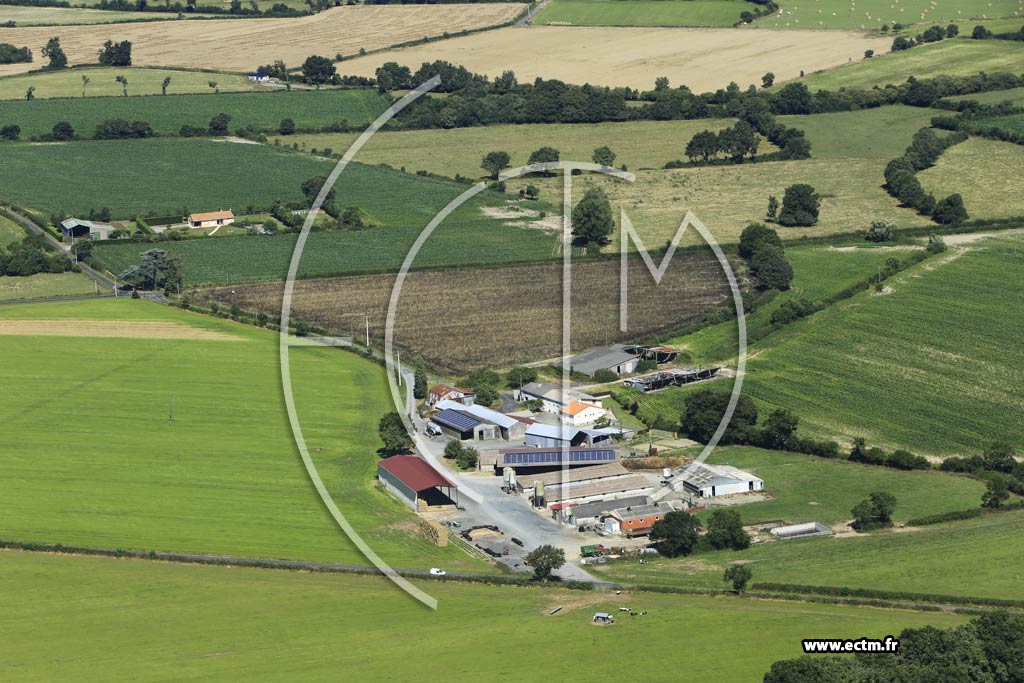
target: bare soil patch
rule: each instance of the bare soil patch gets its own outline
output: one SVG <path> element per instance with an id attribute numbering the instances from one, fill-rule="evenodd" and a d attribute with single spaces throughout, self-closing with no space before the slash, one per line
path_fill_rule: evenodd
<path id="1" fill-rule="evenodd" d="M 119 338 L 236 341 L 244 341 L 239 337 L 171 321 L 65 320 L 10 320 L 0 322 L 0 335 L 94 337 Z"/>
<path id="2" fill-rule="evenodd" d="M 651 28 L 534 26 L 529 28 L 510 28 L 356 58 L 338 67 L 345 74 L 372 76 L 377 67 L 392 60 L 416 69 L 422 62 L 443 59 L 493 77 L 512 67 L 522 83 L 540 77 L 572 82 L 650 89 L 656 76 L 667 76 L 673 85 L 687 85 L 696 92 L 714 90 L 734 81 L 742 87 L 759 83 L 765 71 L 775 72 L 778 82 L 798 77 L 802 69 L 807 73 L 863 59 L 864 51 L 872 48 L 877 55 L 889 51 L 891 38 L 867 37 L 859 32 L 841 31 Z"/>
<path id="3" fill-rule="evenodd" d="M 387 6 L 381 5 L 335 7 L 308 17 L 272 19 L 241 19 L 145 22 L 90 26 L 67 26 L 60 29 L 61 43 L 71 64 L 95 63 L 97 50 L 106 39 L 132 41 L 134 65 L 179 66 L 249 72 L 257 65 L 283 59 L 288 65 L 298 65 L 311 54 L 334 55 L 354 55 L 361 49 L 374 50 L 417 39 L 501 24 L 511 20 L 523 6 L 517 3 L 465 4 Z M 37 54 L 54 33 L 53 27 L 5 28 L 5 41 L 28 46 Z M 1 68 L 0 74 L 22 72 L 39 66 L 28 64 Z"/>
<path id="4" fill-rule="evenodd" d="M 421 357 L 435 368 L 461 372 L 484 366 L 503 367 L 561 355 L 562 347 L 562 266 L 560 262 L 507 267 L 411 272 L 406 277 L 396 312 L 394 338 L 405 358 Z M 586 261 L 573 264 L 572 345 L 574 350 L 672 332 L 702 319 L 707 309 L 723 304 L 728 289 L 723 272 L 710 250 L 676 254 L 659 286 L 655 284 L 639 257 L 629 260 L 629 330 L 619 333 L 619 259 Z M 371 342 L 382 343 L 393 274 L 296 281 L 291 312 L 300 320 L 312 322 L 334 334 L 364 337 L 364 314 L 369 316 Z M 206 295 L 225 304 L 234 299 L 246 311 L 273 313 L 281 309 L 282 283 L 262 283 L 207 290 Z"/>

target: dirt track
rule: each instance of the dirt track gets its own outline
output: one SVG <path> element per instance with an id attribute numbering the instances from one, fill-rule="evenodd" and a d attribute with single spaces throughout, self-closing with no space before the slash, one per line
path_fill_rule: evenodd
<path id="1" fill-rule="evenodd" d="M 53 320 L 9 320 L 0 322 L 0 335 L 96 337 L 119 338 L 234 341 L 242 341 L 240 337 L 173 322 L 145 321 Z"/>

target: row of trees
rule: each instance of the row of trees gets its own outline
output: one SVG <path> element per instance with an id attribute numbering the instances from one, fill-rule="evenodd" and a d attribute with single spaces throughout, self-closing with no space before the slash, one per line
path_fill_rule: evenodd
<path id="1" fill-rule="evenodd" d="M 685 556 L 699 550 L 743 550 L 750 546 L 750 536 L 743 527 L 739 512 L 735 509 L 721 508 L 713 511 L 707 521 L 706 533 L 701 533 L 705 528 L 697 517 L 685 511 L 674 511 L 667 514 L 653 525 L 649 538 L 662 556 L 675 557 Z"/>
<path id="2" fill-rule="evenodd" d="M 71 265 L 68 259 L 48 245 L 41 235 L 30 235 L 16 242 L 9 244 L 6 248 L 0 247 L 0 275 L 13 276 L 27 276 L 39 273 L 57 273 L 64 272 L 70 269 Z"/>
<path id="3" fill-rule="evenodd" d="M 130 66 L 132 62 L 132 43 L 128 40 L 117 42 L 107 39 L 98 51 L 98 63 L 107 66 Z M 61 45 L 59 37 L 55 36 L 49 39 L 42 50 L 42 55 L 49 60 L 46 68 L 53 69 L 62 69 L 67 67 L 68 61 L 66 54 Z"/>
<path id="4" fill-rule="evenodd" d="M 901 157 L 891 160 L 884 170 L 885 188 L 889 194 L 896 198 L 904 205 L 916 209 L 920 214 L 930 216 L 935 222 L 945 225 L 952 225 L 965 221 L 969 217 L 960 194 L 954 193 L 937 202 L 934 196 L 923 189 L 916 175 L 918 171 L 931 167 L 947 148 L 966 139 L 967 133 L 956 133 L 940 138 L 931 128 L 924 128 L 915 133 L 910 145 Z"/>
<path id="5" fill-rule="evenodd" d="M 805 655 L 799 658 L 774 662 L 763 683 L 818 683 L 824 681 L 848 683 L 876 683 L 898 681 L 902 683 L 964 682 L 985 683 L 1020 683 L 1024 669 L 1024 615 L 996 611 L 985 614 L 955 628 L 941 629 L 930 626 L 902 630 L 898 637 L 899 651 L 880 654 L 832 655 Z"/>
<path id="6" fill-rule="evenodd" d="M 936 25 L 928 28 L 914 38 L 902 35 L 895 38 L 891 47 L 892 51 L 901 51 L 909 49 L 917 45 L 938 42 L 947 38 L 954 38 L 959 35 L 959 28 L 957 24 L 950 24 L 945 27 Z"/>
<path id="7" fill-rule="evenodd" d="M 717 134 L 709 130 L 702 131 L 694 135 L 685 147 L 685 154 L 692 164 L 697 161 L 705 163 L 717 158 L 720 153 L 734 163 L 740 163 L 747 155 L 752 159 L 756 156 L 761 139 L 752 125 L 742 120 L 731 127 L 721 130 Z"/>
<path id="8" fill-rule="evenodd" d="M 0 64 L 28 63 L 32 61 L 32 54 L 31 49 L 27 47 L 18 47 L 9 43 L 0 43 Z"/>

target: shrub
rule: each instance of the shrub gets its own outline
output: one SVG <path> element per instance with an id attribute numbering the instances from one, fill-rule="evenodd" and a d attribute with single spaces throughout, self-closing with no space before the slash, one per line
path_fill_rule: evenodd
<path id="1" fill-rule="evenodd" d="M 895 222 L 883 219 L 873 220 L 868 229 L 865 231 L 864 236 L 867 241 L 878 243 L 882 242 L 896 240 Z"/>
<path id="2" fill-rule="evenodd" d="M 932 218 L 937 222 L 944 225 L 953 225 L 958 224 L 966 220 L 969 216 L 964 206 L 962 198 L 959 193 L 954 193 L 946 197 L 937 204 L 932 212 Z"/>
<path id="3" fill-rule="evenodd" d="M 782 247 L 782 242 L 776 230 L 773 229 L 762 223 L 751 223 L 742 232 L 739 240 L 738 251 L 740 256 L 747 259 L 751 258 L 759 246 L 763 244 L 771 244 L 775 246 Z"/>
<path id="4" fill-rule="evenodd" d="M 817 223 L 820 205 L 820 198 L 811 185 L 801 183 L 790 186 L 786 188 L 782 203 L 782 207 L 778 220 L 779 224 L 787 226 L 809 227 Z"/>

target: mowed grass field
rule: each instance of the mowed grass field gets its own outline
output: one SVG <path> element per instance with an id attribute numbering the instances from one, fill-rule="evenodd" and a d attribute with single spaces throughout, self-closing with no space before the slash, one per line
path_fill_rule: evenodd
<path id="1" fill-rule="evenodd" d="M 609 122 L 583 125 L 565 124 L 504 125 L 468 128 L 382 132 L 375 134 L 360 152 L 359 159 L 366 163 L 385 163 L 396 168 L 404 167 L 411 171 L 420 169 L 451 177 L 457 174 L 471 178 L 481 178 L 488 174 L 479 165 L 489 151 L 505 151 L 510 155 L 512 167 L 526 165 L 532 152 L 545 145 L 559 149 L 561 160 L 590 161 L 595 148 L 608 145 L 616 154 L 615 166 L 626 165 L 630 171 L 663 167 L 665 163 L 682 158 L 686 143 L 696 134 L 704 130 L 718 131 L 733 124 L 733 119 L 701 119 L 682 121 L 653 121 Z M 358 136 L 355 132 L 271 137 L 285 143 L 297 142 L 311 148 L 329 147 L 338 152 L 347 149 Z M 762 149 L 771 150 L 770 144 L 762 141 Z"/>
<path id="2" fill-rule="evenodd" d="M 1024 102 L 1024 87 L 1010 89 L 946 98 L 954 101 L 971 100 L 986 104 L 993 105 L 1008 102 L 1016 106 L 1021 106 Z"/>
<path id="3" fill-rule="evenodd" d="M 620 206 L 625 209 L 635 228 L 647 245 L 662 245 L 673 237 L 688 210 L 692 210 L 720 243 L 736 242 L 741 232 L 751 222 L 764 220 L 769 194 L 781 199 L 787 186 L 797 183 L 811 183 L 821 197 L 820 221 L 811 228 L 778 228 L 783 239 L 851 232 L 863 229 L 875 218 L 889 218 L 902 227 L 927 225 L 927 220 L 902 207 L 881 188 L 883 162 L 876 159 L 813 159 L 638 172 L 636 182 L 630 183 L 592 176 L 582 176 L 574 182 L 575 196 L 582 196 L 586 188 L 595 185 L 603 187 L 609 195 L 616 210 Z M 703 241 L 695 230 L 688 230 L 682 243 L 699 243 Z M 553 193 L 556 187 L 550 179 L 541 184 L 542 192 Z M 509 183 L 509 189 L 516 189 L 527 181 Z M 618 246 L 620 238 L 616 234 L 612 244 Z"/>
<path id="4" fill-rule="evenodd" d="M 956 192 L 962 195 L 965 207 L 972 218 L 990 218 L 1024 216 L 1024 197 L 1019 190 L 1019 171 L 1024 165 L 1024 146 L 1004 142 L 971 137 L 966 141 L 950 148 L 941 156 L 935 166 L 922 172 L 919 177 L 924 189 L 940 197 Z"/>
<path id="5" fill-rule="evenodd" d="M 653 89 L 655 77 L 667 76 L 673 86 L 687 85 L 695 92 L 712 91 L 734 81 L 744 88 L 750 84 L 760 84 L 763 73 L 773 71 L 779 82 L 797 77 L 801 69 L 808 73 L 862 58 L 866 48 L 880 54 L 890 49 L 890 38 L 866 36 L 858 32 L 818 32 L 774 30 L 752 36 L 748 29 L 714 29 L 533 26 L 527 31 L 512 27 L 426 45 L 386 51 L 349 60 L 338 66 L 340 73 L 371 76 L 381 64 L 393 61 L 416 68 L 423 62 L 443 59 L 465 66 L 472 71 L 495 77 L 512 66 L 521 82 L 532 81 L 535 77 L 609 86 Z M 517 55 L 512 65 L 508 55 Z"/>
<path id="6" fill-rule="evenodd" d="M 596 573 L 607 579 L 642 583 L 707 587 L 719 587 L 724 567 L 734 561 L 751 562 L 754 587 L 759 581 L 1007 599 L 1024 599 L 1024 588 L 1014 569 L 1024 547 L 1024 512 L 1011 512 L 977 519 L 913 529 L 908 531 L 887 531 L 841 537 L 821 537 L 762 544 L 739 552 L 728 551 L 696 554 L 681 560 L 652 559 L 645 565 L 624 562 L 599 566 Z M 901 492 L 894 489 L 898 512 Z"/>
<path id="7" fill-rule="evenodd" d="M 301 184 L 313 176 L 328 175 L 336 162 L 272 146 L 200 139 L 151 139 L 147 140 L 94 141 L 40 145 L 20 144 L 5 146 L 4 163 L 0 168 L 0 196 L 24 206 L 49 212 L 61 209 L 71 214 L 87 213 L 90 208 L 109 207 L 115 218 L 176 214 L 183 208 L 200 211 L 232 208 L 238 213 L 248 212 L 246 207 L 269 208 L 275 200 L 302 201 Z M 421 177 L 375 166 L 354 163 L 340 176 L 334 188 L 338 207 L 356 206 L 366 211 L 376 224 L 423 227 L 440 208 L 467 188 L 452 181 Z M 503 197 L 488 191 L 477 197 L 477 205 L 482 202 L 502 203 Z M 52 187 L 63 188 L 58 194 Z"/>
<path id="8" fill-rule="evenodd" d="M 903 0 L 895 3 L 891 0 L 856 0 L 852 3 L 845 0 L 798 0 L 793 3 L 784 5 L 779 12 L 755 22 L 757 27 L 790 28 L 875 29 L 885 24 L 901 23 L 905 25 L 929 22 L 956 23 L 972 18 L 989 17 L 1010 17 L 1022 10 L 1019 0 Z"/>
<path id="9" fill-rule="evenodd" d="M 42 273 L 29 276 L 0 276 L 0 301 L 79 296 L 110 293 L 110 289 L 98 287 L 93 280 L 83 273 L 67 272 L 65 273 Z"/>
<path id="10" fill-rule="evenodd" d="M 708 462 L 731 465 L 752 473 L 763 479 L 771 500 L 740 505 L 734 508 L 741 514 L 744 524 L 754 524 L 776 520 L 792 523 L 816 521 L 830 526 L 852 520 L 851 509 L 873 491 L 889 491 L 897 497 L 898 503 L 894 518 L 897 523 L 913 518 L 947 511 L 967 509 L 979 505 L 986 484 L 966 476 L 935 471 L 900 471 L 887 468 L 793 453 L 779 452 L 747 447 L 727 447 L 715 449 Z"/>
<path id="11" fill-rule="evenodd" d="M 85 97 L 122 96 L 122 86 L 115 81 L 116 76 L 123 75 L 128 79 L 131 95 L 153 95 L 161 93 L 161 85 L 165 77 L 171 77 L 172 82 L 168 89 L 168 94 L 195 93 L 213 93 L 208 82 L 216 80 L 218 89 L 222 92 L 264 90 L 241 75 L 138 67 L 119 68 L 99 67 L 59 70 L 11 76 L 0 78 L 0 100 L 24 100 L 28 87 L 36 88 L 33 94 L 36 99 L 83 97 L 82 75 L 89 78 L 89 83 L 84 86 Z M 130 100 L 133 104 L 138 104 L 140 100 Z"/>
<path id="12" fill-rule="evenodd" d="M 368 563 L 329 518 L 309 482 L 290 433 L 281 392 L 277 333 L 126 298 L 88 301 L 0 307 L 0 348 L 5 359 L 0 378 L 10 398 L 0 408 L 5 436 L 0 451 L 6 481 L 0 538 L 72 545 L 364 564 Z M 438 565 L 486 569 L 453 547 L 437 548 L 416 533 L 411 512 L 375 485 L 378 441 L 375 424 L 390 407 L 384 372 L 379 366 L 350 353 L 310 348 L 291 352 L 293 385 L 307 443 L 337 504 L 370 545 L 395 566 L 419 568 Z M 31 320 L 62 320 L 68 337 L 16 334 Z M 176 334 L 147 332 L 141 323 L 168 323 Z"/>
<path id="13" fill-rule="evenodd" d="M 5 216 L 0 215 L 0 248 L 5 247 L 12 243 L 22 240 L 26 234 L 23 228 L 19 225 Z"/>
<path id="14" fill-rule="evenodd" d="M 0 581 L 8 597 L 0 623 L 9 652 L 1 668 L 12 681 L 49 681 L 72 673 L 82 680 L 162 681 L 171 667 L 179 677 L 208 681 L 275 681 L 299 677 L 304 681 L 336 681 L 341 670 L 348 680 L 480 681 L 482 670 L 488 678 L 522 678 L 522 662 L 494 657 L 495 642 L 545 661 L 545 673 L 561 681 L 585 681 L 621 674 L 622 661 L 607 654 L 629 637 L 656 651 L 669 651 L 685 641 L 688 663 L 721 683 L 758 681 L 775 660 L 800 656 L 800 640 L 812 633 L 837 637 L 882 637 L 912 626 L 952 627 L 967 620 L 961 615 L 780 602 L 631 593 L 581 592 L 430 582 L 420 586 L 439 599 L 439 610 L 429 611 L 380 578 L 235 569 L 6 552 L 0 555 Z M 632 674 L 648 681 L 675 680 L 662 658 L 637 656 L 629 663 Z M 611 611 L 623 604 L 648 612 L 643 618 L 623 618 L 603 630 L 590 624 L 594 611 Z M 759 647 L 736 647 L 736 643 L 757 640 Z M 559 604 L 564 609 L 553 617 L 545 613 Z"/>
<path id="15" fill-rule="evenodd" d="M 1020 450 L 1024 447 L 1020 428 L 1023 403 L 1018 389 L 1024 379 L 1024 349 L 1015 341 L 1024 335 L 1024 321 L 1016 307 L 1024 291 L 1020 251 L 1024 243 L 1018 236 L 973 242 L 906 270 L 891 282 L 891 293 L 878 295 L 873 292 L 861 294 L 775 333 L 749 360 L 744 391 L 771 406 L 787 407 L 800 417 L 803 431 L 833 438 L 863 436 L 872 444 L 904 447 L 923 454 L 944 455 L 977 452 L 995 440 L 1006 440 Z"/>
<path id="16" fill-rule="evenodd" d="M 128 21 L 175 19 L 176 15 L 172 13 L 146 13 L 136 12 L 53 7 L 39 7 L 0 5 L 0 23 L 14 21 L 19 26 L 79 25 L 84 24 L 103 24 Z"/>
<path id="17" fill-rule="evenodd" d="M 731 27 L 739 21 L 740 13 L 744 11 L 754 12 L 759 6 L 753 3 L 733 0 L 554 0 L 534 20 L 535 24 L 594 26 L 646 26 L 669 27 Z"/>
<path id="18" fill-rule="evenodd" d="M 866 89 L 870 87 L 904 83 L 910 74 L 918 78 L 930 78 L 939 75 L 970 75 L 982 72 L 1005 72 L 1018 73 L 1024 60 L 1024 43 L 998 40 L 976 41 L 965 37 L 921 46 L 905 51 L 880 55 L 876 48 L 876 57 L 820 73 L 812 73 L 811 68 L 806 71 L 808 77 L 799 79 L 813 91 L 820 89 L 835 90 L 845 87 Z"/>
<path id="19" fill-rule="evenodd" d="M 278 129 L 283 118 L 292 118 L 298 128 L 317 128 L 346 121 L 353 126 L 367 125 L 389 106 L 389 101 L 374 90 L 290 91 L 215 94 L 208 86 L 205 94 L 175 94 L 173 76 L 168 96 L 122 97 L 95 97 L 24 101 L 0 101 L 0 119 L 21 126 L 23 137 L 49 134 L 56 123 L 64 121 L 71 123 L 79 135 L 87 138 L 92 137 L 98 124 L 110 119 L 142 120 L 150 123 L 158 134 L 177 135 L 183 124 L 206 129 L 214 116 L 224 112 L 231 116 L 230 131 L 251 126 L 260 129 Z M 218 75 L 204 74 L 208 80 L 218 81 Z M 130 72 L 128 94 L 134 93 Z M 117 85 L 113 75 L 108 80 Z"/>
<path id="20" fill-rule="evenodd" d="M 61 42 L 71 64 L 96 63 L 96 52 L 106 39 L 131 41 L 133 45 L 133 63 L 140 66 L 179 66 L 247 73 L 257 66 L 281 59 L 293 66 L 301 64 L 310 54 L 351 56 L 363 49 L 370 51 L 414 40 L 501 24 L 512 20 L 524 7 L 519 3 L 492 3 L 488 4 L 467 4 L 389 6 L 383 5 L 334 7 L 310 16 L 295 18 L 211 19 L 198 21 L 149 22 L 111 25 L 66 27 L 60 31 Z M 52 34 L 52 28 L 4 28 L 5 41 L 30 47 L 36 55 Z M 19 72 L 35 68 L 30 65 L 19 65 Z"/>

